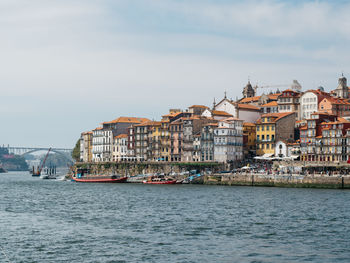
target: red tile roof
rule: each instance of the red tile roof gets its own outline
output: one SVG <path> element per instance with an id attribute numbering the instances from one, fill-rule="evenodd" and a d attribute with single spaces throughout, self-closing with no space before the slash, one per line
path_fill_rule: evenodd
<path id="1" fill-rule="evenodd" d="M 126 134 L 120 134 L 120 135 L 113 137 L 116 139 L 122 138 L 126 138 L 129 136 Z"/>
<path id="2" fill-rule="evenodd" d="M 241 103 L 237 104 L 237 107 L 243 109 L 258 111 L 260 111 L 260 108 L 256 106 L 248 104 L 239 104 Z"/>
<path id="3" fill-rule="evenodd" d="M 116 119 L 108 122 L 103 122 L 103 124 L 107 124 L 122 123 L 142 123 L 147 121 L 151 121 L 150 120 L 146 118 L 132 117 L 120 117 Z"/>
<path id="4" fill-rule="evenodd" d="M 234 116 L 224 111 L 220 111 L 214 110 L 212 111 L 212 115 L 219 116 L 227 116 L 231 117 Z"/>
<path id="5" fill-rule="evenodd" d="M 209 109 L 209 107 L 202 105 L 193 105 L 188 108 L 198 108 Z"/>
<path id="6" fill-rule="evenodd" d="M 277 101 L 271 101 L 271 102 L 261 105 L 261 107 L 277 107 L 278 106 Z"/>

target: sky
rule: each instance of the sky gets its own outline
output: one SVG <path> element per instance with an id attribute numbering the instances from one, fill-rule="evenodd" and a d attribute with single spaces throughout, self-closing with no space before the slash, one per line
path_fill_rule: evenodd
<path id="1" fill-rule="evenodd" d="M 15 146 L 67 147 L 73 148 L 81 132 L 91 130 L 99 126 L 101 122 L 112 120 L 120 116 L 146 117 L 157 121 L 172 108 L 184 109 L 194 104 L 212 105 L 214 97 L 218 101 L 222 99 L 226 90 L 228 98 L 239 98 L 248 80 L 254 85 L 262 86 L 291 84 L 294 79 L 298 80 L 304 91 L 322 86 L 327 90 L 336 89 L 338 78 L 342 75 L 350 77 L 349 59 L 350 51 L 350 1 L 269 1 L 185 0 L 0 0 L 0 126 L 0 144 Z"/>

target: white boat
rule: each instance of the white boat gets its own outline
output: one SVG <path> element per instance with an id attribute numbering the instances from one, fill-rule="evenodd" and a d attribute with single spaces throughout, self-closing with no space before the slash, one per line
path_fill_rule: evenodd
<path id="1" fill-rule="evenodd" d="M 56 176 L 55 175 L 51 175 L 44 174 L 40 175 L 40 178 L 43 179 L 56 179 Z"/>

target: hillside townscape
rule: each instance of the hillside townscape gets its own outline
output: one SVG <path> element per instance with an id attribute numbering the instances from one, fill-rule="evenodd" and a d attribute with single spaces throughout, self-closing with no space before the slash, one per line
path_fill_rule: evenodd
<path id="1" fill-rule="evenodd" d="M 338 81 L 338 86 L 329 92 L 325 91 L 323 87 L 303 91 L 301 86 L 295 79 L 292 85 L 281 90 L 279 86 L 274 92 L 266 94 L 262 91 L 262 95 L 258 96 L 258 86 L 253 87 L 249 81 L 242 91 L 242 98 L 235 101 L 225 96 L 218 102 L 214 101 L 212 106 L 198 105 L 192 105 L 185 110 L 177 109 L 170 109 L 159 121 L 155 121 L 139 117 L 119 117 L 114 120 L 103 122 L 101 126 L 81 134 L 80 145 L 80 161 L 97 163 L 102 162 L 146 161 L 153 162 L 215 162 L 227 164 L 229 168 L 236 167 L 242 160 L 292 160 L 307 161 L 308 165 L 321 162 L 334 163 L 347 163 L 350 153 L 349 143 L 350 137 L 350 102 L 349 89 L 346 78 L 342 75 Z"/>

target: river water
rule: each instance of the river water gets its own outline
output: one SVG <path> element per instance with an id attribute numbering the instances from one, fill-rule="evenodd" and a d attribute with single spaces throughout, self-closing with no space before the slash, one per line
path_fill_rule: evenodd
<path id="1" fill-rule="evenodd" d="M 294 189 L 278 188 L 189 185 L 94 184 L 84 184 L 67 181 L 45 180 L 31 177 L 29 173 L 18 173 L 0 174 L 0 262 L 174 262 L 350 262 L 350 190 Z"/>

